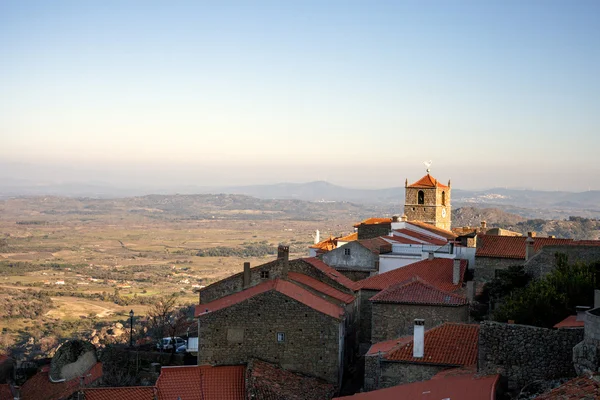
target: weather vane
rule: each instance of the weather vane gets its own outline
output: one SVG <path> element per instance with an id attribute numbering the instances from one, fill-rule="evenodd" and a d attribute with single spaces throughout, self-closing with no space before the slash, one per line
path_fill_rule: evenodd
<path id="1" fill-rule="evenodd" d="M 432 161 L 430 160 L 428 161 L 424 161 L 423 163 L 427 168 L 427 170 L 426 170 L 429 175 L 430 171 L 430 168 L 432 164 Z"/>

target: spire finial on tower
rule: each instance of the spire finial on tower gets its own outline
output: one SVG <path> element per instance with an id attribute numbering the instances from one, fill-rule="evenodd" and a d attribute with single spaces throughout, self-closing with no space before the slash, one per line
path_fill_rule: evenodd
<path id="1" fill-rule="evenodd" d="M 431 170 L 430 168 L 432 164 L 432 161 L 430 160 L 428 161 L 423 162 L 423 163 L 427 168 L 426 170 L 428 174 L 429 174 Z"/>

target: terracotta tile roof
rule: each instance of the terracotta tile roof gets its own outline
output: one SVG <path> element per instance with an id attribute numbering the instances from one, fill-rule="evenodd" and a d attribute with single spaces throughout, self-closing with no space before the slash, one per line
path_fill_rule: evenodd
<path id="1" fill-rule="evenodd" d="M 241 365 L 239 366 L 193 366 L 163 367 L 156 383 L 159 400 L 174 400 L 178 399 L 185 400 L 246 400 L 245 377 L 245 366 Z"/>
<path id="2" fill-rule="evenodd" d="M 52 383 L 49 378 L 49 367 L 47 366 L 25 382 L 21 388 L 21 398 L 25 400 L 57 400 L 66 399 L 80 388 L 80 378 L 78 377 L 67 381 L 56 383 Z M 102 364 L 98 361 L 84 376 L 84 386 L 94 382 L 102 377 Z"/>
<path id="3" fill-rule="evenodd" d="M 407 186 L 410 188 L 433 188 L 437 187 L 444 188 L 448 188 L 448 186 L 442 184 L 434 178 L 428 173 L 428 174 L 424 176 L 420 179 L 414 183 L 410 185 Z"/>
<path id="4" fill-rule="evenodd" d="M 392 222 L 392 218 L 371 218 L 364 220 L 354 225 L 355 228 L 357 228 L 361 225 L 367 225 L 388 224 Z"/>
<path id="5" fill-rule="evenodd" d="M 391 244 L 383 239 L 378 237 L 379 238 L 363 239 L 359 240 L 356 242 L 370 251 L 374 254 L 378 255 L 379 254 L 389 253 L 393 250 Z"/>
<path id="6" fill-rule="evenodd" d="M 508 236 L 486 235 L 478 235 L 477 242 L 476 257 L 482 257 L 505 258 L 518 259 L 525 259 L 526 253 L 526 236 Z M 573 245 L 578 244 L 571 239 L 563 239 L 543 237 L 534 237 L 534 251 L 537 252 L 544 246 L 557 245 Z"/>
<path id="7" fill-rule="evenodd" d="M 444 237 L 447 239 L 455 239 L 458 237 L 454 232 L 441 228 L 435 226 L 421 221 L 412 220 L 414 221 L 409 221 L 408 223 L 418 227 L 424 229 L 428 230 L 433 233 Z"/>
<path id="8" fill-rule="evenodd" d="M 321 241 L 313 245 L 309 246 L 309 248 L 317 249 L 326 251 L 330 251 L 336 248 L 337 246 L 337 239 L 332 237 L 329 238 Z"/>
<path id="9" fill-rule="evenodd" d="M 220 298 L 209 303 L 197 305 L 195 311 L 195 316 L 197 317 L 207 313 L 206 310 L 209 312 L 214 312 L 234 305 L 266 292 L 274 290 L 307 306 L 317 311 L 330 316 L 339 320 L 343 315 L 344 311 L 340 306 L 333 304 L 303 288 L 291 282 L 279 279 L 274 279 L 249 288 L 233 294 Z"/>
<path id="10" fill-rule="evenodd" d="M 308 286 L 317 291 L 341 301 L 342 302 L 348 304 L 355 300 L 355 296 L 340 291 L 325 283 L 306 275 L 299 273 L 293 272 L 289 272 L 288 275 L 289 279 L 301 284 Z"/>
<path id="11" fill-rule="evenodd" d="M 577 315 L 571 315 L 566 318 L 553 326 L 555 328 L 577 328 L 584 327 L 584 321 L 578 321 L 577 319 Z"/>
<path id="12" fill-rule="evenodd" d="M 92 388 L 84 389 L 85 400 L 113 400 L 117 399 L 122 400 L 155 400 L 155 396 L 156 388 L 152 386 L 139 386 L 137 387 L 118 387 L 96 388 Z"/>
<path id="13" fill-rule="evenodd" d="M 495 400 L 500 375 L 483 376 L 479 377 L 472 373 L 471 374 L 449 375 L 437 375 L 429 380 L 411 383 L 354 395 L 350 396 L 335 398 L 334 400 L 340 400 L 344 399 L 353 400 L 397 400 L 401 399 L 420 400 L 436 400 L 440 399 L 453 400 Z"/>
<path id="14" fill-rule="evenodd" d="M 348 235 L 340 237 L 337 238 L 338 242 L 348 242 L 358 240 L 358 234 L 359 233 L 355 232 Z"/>
<path id="15" fill-rule="evenodd" d="M 13 400 L 14 398 L 10 385 L 6 384 L 0 384 L 0 400 Z"/>
<path id="16" fill-rule="evenodd" d="M 477 364 L 479 325 L 471 324 L 446 323 L 425 332 L 424 341 L 424 358 L 413 358 L 413 342 L 403 345 L 387 353 L 384 358 L 391 361 L 401 361 L 415 363 L 460 366 L 471 366 Z"/>
<path id="17" fill-rule="evenodd" d="M 431 285 L 417 277 L 408 282 L 402 283 L 388 287 L 368 300 L 374 302 L 385 303 L 408 304 L 437 305 L 446 306 L 462 306 L 468 304 L 467 299 L 463 296 L 441 290 Z"/>
<path id="18" fill-rule="evenodd" d="M 419 241 L 407 238 L 403 236 L 391 236 L 387 235 L 389 236 L 382 236 L 383 239 L 392 242 L 402 244 L 412 244 L 419 245 L 424 244 Z"/>
<path id="19" fill-rule="evenodd" d="M 275 365 L 258 360 L 251 360 L 248 365 L 246 376 L 248 391 L 248 398 L 264 400 L 319 400 L 330 399 L 335 391 L 335 386 L 315 378 L 293 373 L 285 370 Z"/>
<path id="20" fill-rule="evenodd" d="M 376 355 L 380 352 L 384 354 L 400 345 L 406 344 L 412 341 L 413 337 L 414 336 L 410 335 L 385 341 L 381 342 L 375 343 L 371 346 L 365 356 L 371 356 Z"/>
<path id="21" fill-rule="evenodd" d="M 580 399 L 585 400 L 600 399 L 600 375 L 594 375 L 592 376 L 584 376 L 573 379 L 558 387 L 548 392 L 536 397 L 536 400 L 573 400 Z"/>
<path id="22" fill-rule="evenodd" d="M 453 275 L 453 260 L 444 258 L 435 258 L 432 260 L 427 259 L 398 268 L 387 272 L 372 276 L 363 280 L 356 282 L 357 289 L 383 290 L 392 285 L 398 284 L 412 279 L 418 277 L 439 289 L 448 292 L 452 292 L 462 287 L 462 283 L 467 264 L 467 260 L 461 260 L 460 282 L 457 286 L 452 283 Z"/>
<path id="23" fill-rule="evenodd" d="M 421 244 L 429 244 L 442 246 L 447 244 L 447 240 L 444 240 L 416 232 L 412 230 L 406 229 L 401 229 L 393 231 L 401 235 L 407 236 Z"/>
<path id="24" fill-rule="evenodd" d="M 321 260 L 315 257 L 311 257 L 309 258 L 303 258 L 302 260 L 314 267 L 323 273 L 331 279 L 335 281 L 348 289 L 355 290 L 356 282 L 353 281 L 337 271 L 325 263 Z"/>

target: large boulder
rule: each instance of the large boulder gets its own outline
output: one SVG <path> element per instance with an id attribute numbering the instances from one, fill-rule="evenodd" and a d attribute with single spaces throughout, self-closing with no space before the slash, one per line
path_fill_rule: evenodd
<path id="1" fill-rule="evenodd" d="M 59 347 L 51 362 L 49 377 L 53 381 L 69 380 L 84 375 L 97 361 L 96 348 L 92 343 L 80 340 L 72 340 L 66 342 Z"/>

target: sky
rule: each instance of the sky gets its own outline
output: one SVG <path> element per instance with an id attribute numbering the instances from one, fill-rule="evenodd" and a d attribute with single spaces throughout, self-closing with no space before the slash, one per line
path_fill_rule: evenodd
<path id="1" fill-rule="evenodd" d="M 323 180 L 350 187 L 375 188 L 402 186 L 405 178 L 416 180 L 425 173 L 424 160 L 433 160 L 432 174 L 442 181 L 452 178 L 453 187 L 468 189 L 507 187 L 581 191 L 600 188 L 600 45 L 600 2 L 596 1 L 317 1 L 62 1 L 0 0 L 0 178 L 31 181 L 100 182 L 125 185 L 146 184 L 232 185 Z"/>

